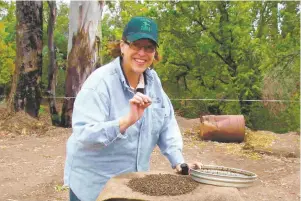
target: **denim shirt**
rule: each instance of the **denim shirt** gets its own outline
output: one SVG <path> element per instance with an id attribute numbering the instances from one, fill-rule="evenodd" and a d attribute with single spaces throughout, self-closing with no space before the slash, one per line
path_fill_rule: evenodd
<path id="1" fill-rule="evenodd" d="M 150 156 L 156 145 L 158 145 L 161 151 L 168 159 L 173 167 L 180 163 L 184 162 L 182 151 L 183 142 L 179 128 L 174 115 L 174 111 L 171 102 L 163 90 L 161 83 L 158 76 L 154 70 L 148 69 L 145 72 L 146 76 L 145 94 L 151 98 L 152 103 L 144 112 L 143 116 L 134 124 L 126 129 L 122 135 L 120 132 L 119 123 L 119 119 L 129 113 L 129 101 L 134 95 L 133 91 L 129 87 L 123 74 L 120 64 L 120 58 L 118 57 L 110 63 L 94 71 L 86 80 L 76 98 L 72 118 L 72 125 L 73 131 L 67 142 L 67 153 L 65 166 L 64 179 L 65 185 L 69 186 L 78 198 L 82 201 L 95 201 L 102 190 L 107 181 L 112 177 L 123 173 L 149 170 Z"/>

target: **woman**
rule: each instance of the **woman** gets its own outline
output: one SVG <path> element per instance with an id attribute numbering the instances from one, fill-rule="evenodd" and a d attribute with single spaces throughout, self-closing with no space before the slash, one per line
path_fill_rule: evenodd
<path id="1" fill-rule="evenodd" d="M 117 50 L 120 54 L 115 60 L 93 72 L 85 82 L 75 101 L 72 120 L 73 133 L 67 141 L 67 154 L 64 179 L 66 185 L 70 186 L 70 201 L 95 201 L 107 181 L 112 177 L 123 173 L 149 170 L 149 162 L 152 151 L 157 144 L 162 152 L 169 160 L 173 168 L 180 172 L 180 166 L 184 161 L 182 153 L 182 138 L 174 114 L 172 104 L 163 90 L 158 76 L 155 71 L 149 68 L 155 60 L 159 60 L 157 49 L 158 45 L 158 35 L 156 22 L 145 17 L 134 17 L 129 22 L 124 30 L 122 39 Z M 200 167 L 200 163 L 193 163 L 188 166 L 194 168 Z"/>

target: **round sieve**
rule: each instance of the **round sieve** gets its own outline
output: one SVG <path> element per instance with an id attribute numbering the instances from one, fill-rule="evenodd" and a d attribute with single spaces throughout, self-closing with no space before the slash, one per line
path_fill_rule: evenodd
<path id="1" fill-rule="evenodd" d="M 247 187 L 251 186 L 258 176 L 254 173 L 240 169 L 232 168 L 221 166 L 208 165 L 204 165 L 199 169 L 190 169 L 190 174 L 192 178 L 193 179 L 198 182 L 208 184 L 220 186 L 237 187 Z"/>

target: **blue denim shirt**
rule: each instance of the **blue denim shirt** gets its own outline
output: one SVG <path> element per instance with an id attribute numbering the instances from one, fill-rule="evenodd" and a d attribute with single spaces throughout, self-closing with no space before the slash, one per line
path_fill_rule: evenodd
<path id="1" fill-rule="evenodd" d="M 122 71 L 120 64 L 120 58 L 117 58 L 110 63 L 96 70 L 88 77 L 77 96 L 74 105 L 72 120 L 72 124 L 73 132 L 67 142 L 67 154 L 65 166 L 64 183 L 71 188 L 77 197 L 82 201 L 95 201 L 106 183 L 113 176 L 128 172 L 145 171 L 149 170 L 150 155 L 157 144 L 161 151 L 168 159 L 173 167 L 180 163 L 184 162 L 182 151 L 183 144 L 181 134 L 174 115 L 174 111 L 171 102 L 163 90 L 158 76 L 154 70 L 148 69 L 145 71 L 147 84 L 145 86 L 145 94 L 149 96 L 152 100 L 152 104 L 145 110 L 141 119 L 127 129 L 124 134 L 120 134 L 119 123 L 119 119 L 129 113 L 129 100 L 135 95 L 128 85 Z"/>

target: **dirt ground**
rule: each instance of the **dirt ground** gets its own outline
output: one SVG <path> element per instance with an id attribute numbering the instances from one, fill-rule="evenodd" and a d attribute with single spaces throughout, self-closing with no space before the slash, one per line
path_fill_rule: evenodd
<path id="1" fill-rule="evenodd" d="M 1 117 L 0 122 L 0 201 L 43 201 L 68 200 L 68 190 L 63 187 L 63 171 L 65 156 L 65 147 L 66 141 L 71 133 L 71 129 L 57 128 L 49 126 L 49 118 L 44 114 L 39 121 L 22 114 L 18 114 L 14 116 L 8 116 L 4 108 L 0 108 Z M 238 189 L 242 197 L 245 201 L 295 201 L 300 200 L 300 133 L 291 133 L 279 135 L 267 131 L 267 135 L 274 136 L 270 147 L 264 148 L 244 149 L 246 143 L 227 143 L 209 142 L 201 141 L 198 135 L 198 131 L 199 119 L 188 120 L 181 117 L 177 117 L 178 122 L 183 134 L 184 146 L 184 156 L 187 162 L 194 161 L 200 161 L 204 164 L 209 165 L 219 165 L 247 170 L 257 174 L 258 178 L 252 187 Z M 152 154 L 151 163 L 151 170 L 173 171 L 170 166 L 168 161 L 160 153 L 157 147 Z"/>

